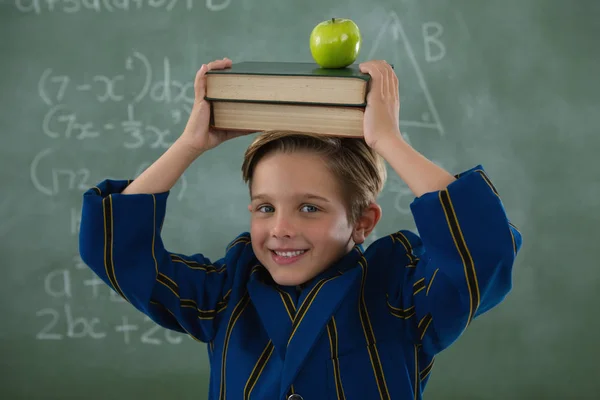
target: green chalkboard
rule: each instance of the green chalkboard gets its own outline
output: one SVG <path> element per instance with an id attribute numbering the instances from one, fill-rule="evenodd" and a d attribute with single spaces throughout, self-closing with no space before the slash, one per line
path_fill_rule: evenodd
<path id="1" fill-rule="evenodd" d="M 416 149 L 455 174 L 482 162 L 498 189 L 511 218 L 524 234 L 524 246 L 514 268 L 514 289 L 503 304 L 475 322 L 456 344 L 437 358 L 425 399 L 593 399 L 600 393 L 597 307 L 600 303 L 600 272 L 597 241 L 600 236 L 600 134 L 600 52 L 600 1 L 526 0 L 490 1 L 466 0 L 386 0 L 337 2 L 333 0 L 5 0 L 0 3 L 0 266 L 3 276 L 0 282 L 0 398 L 7 399 L 202 399 L 206 397 L 208 369 L 206 348 L 185 337 L 159 328 L 110 293 L 79 260 L 77 238 L 83 191 L 105 178 L 133 178 L 161 154 L 183 129 L 192 100 L 194 74 L 202 63 L 226 56 L 236 61 L 311 61 L 308 39 L 314 24 L 332 17 L 351 17 L 362 30 L 363 45 L 358 62 L 373 58 L 393 62 L 400 79 L 402 132 Z M 253 135 L 231 141 L 198 159 L 171 192 L 163 238 L 171 252 L 201 252 L 213 259 L 221 256 L 228 241 L 248 226 L 247 191 L 241 180 L 241 159 Z M 412 199 L 407 186 L 392 174 L 380 199 L 384 215 L 371 240 L 403 228 L 415 228 L 408 206 Z"/>

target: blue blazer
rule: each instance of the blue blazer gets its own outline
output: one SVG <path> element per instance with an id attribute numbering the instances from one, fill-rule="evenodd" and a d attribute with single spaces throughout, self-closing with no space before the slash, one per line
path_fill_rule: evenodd
<path id="1" fill-rule="evenodd" d="M 414 200 L 411 208 L 420 237 L 403 229 L 373 242 L 366 250 L 358 246 L 321 274 L 298 289 L 275 284 L 253 253 L 250 234 L 244 232 L 228 244 L 224 258 L 212 262 L 201 254 L 185 255 L 166 251 L 161 236 L 168 193 L 124 195 L 120 193 L 131 181 L 106 180 L 84 194 L 80 238 L 80 256 L 92 270 L 122 297 L 161 326 L 188 334 L 197 341 L 207 343 L 211 368 L 209 399 L 286 399 L 293 394 L 295 399 L 420 399 L 433 367 L 435 355 L 454 342 L 474 318 L 500 303 L 510 290 L 512 267 L 522 242 L 520 233 L 509 221 L 497 192 L 480 165 L 460 175 L 444 190 L 428 193 Z"/>

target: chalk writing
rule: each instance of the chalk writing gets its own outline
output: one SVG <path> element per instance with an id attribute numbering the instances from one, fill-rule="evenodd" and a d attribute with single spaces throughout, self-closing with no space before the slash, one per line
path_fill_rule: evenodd
<path id="1" fill-rule="evenodd" d="M 40 76 L 37 86 L 39 97 L 49 106 L 64 102 L 67 95 L 77 93 L 91 93 L 99 103 L 111 102 L 129 102 L 138 103 L 148 97 L 154 102 L 174 104 L 192 104 L 194 99 L 193 79 L 183 82 L 172 78 L 171 63 L 168 57 L 163 58 L 163 70 L 159 75 L 153 70 L 149 60 L 144 54 L 135 51 L 125 59 L 125 73 L 110 76 L 106 75 L 95 75 L 88 81 L 83 80 L 78 82 L 75 78 L 56 72 L 51 68 L 45 69 Z M 125 90 L 125 84 L 130 85 L 133 80 L 139 83 L 139 87 Z M 161 79 L 156 82 L 152 81 L 155 76 Z M 129 95 L 125 95 L 126 91 Z"/>
<path id="2" fill-rule="evenodd" d="M 61 340 L 63 337 L 63 335 L 56 333 L 50 332 L 54 327 L 57 323 L 60 317 L 58 312 L 53 309 L 43 309 L 36 312 L 36 317 L 43 317 L 47 315 L 51 316 L 50 322 L 46 325 L 37 333 L 36 338 L 40 340 Z"/>
<path id="3" fill-rule="evenodd" d="M 44 285 L 45 291 L 49 296 L 58 298 L 61 297 L 72 297 L 70 272 L 69 269 L 60 269 L 50 272 L 46 277 L 44 281 Z M 57 284 L 53 284 L 55 280 L 58 281 Z"/>
<path id="4" fill-rule="evenodd" d="M 127 104 L 127 118 L 120 122 L 115 120 L 95 125 L 90 121 L 82 121 L 75 111 L 70 111 L 66 105 L 56 105 L 47 112 L 42 121 L 42 132 L 47 136 L 53 139 L 69 139 L 78 140 L 93 139 L 113 133 L 117 134 L 122 133 L 124 137 L 123 147 L 127 149 L 137 149 L 144 146 L 154 149 L 166 149 L 171 146 L 172 141 L 167 139 L 172 137 L 170 129 L 163 129 L 151 124 L 146 124 L 135 118 L 133 104 Z M 173 110 L 170 117 L 175 121 L 182 121 L 184 115 L 178 110 Z"/>
<path id="5" fill-rule="evenodd" d="M 126 58 L 124 64 L 124 70 L 122 74 L 108 75 L 96 74 L 89 80 L 79 80 L 48 68 L 43 71 L 37 85 L 38 93 L 41 99 L 49 106 L 64 102 L 67 95 L 77 93 L 91 93 L 99 103 L 132 101 L 130 102 L 139 103 L 150 94 L 150 99 L 159 102 L 175 103 L 182 102 L 193 103 L 193 81 L 183 83 L 177 80 L 171 80 L 170 60 L 166 57 L 163 62 L 164 68 L 162 79 L 152 86 L 152 81 L 154 74 L 150 61 L 145 55 L 134 50 L 131 55 Z M 132 82 L 140 87 L 131 89 Z M 124 85 L 129 85 L 126 91 Z"/>
<path id="6" fill-rule="evenodd" d="M 72 268 L 59 268 L 51 271 L 44 277 L 44 293 L 52 300 L 61 299 L 65 302 L 60 307 L 47 307 L 37 311 L 35 315 L 40 321 L 39 329 L 35 335 L 37 340 L 96 339 L 103 339 L 109 336 L 122 336 L 124 345 L 132 344 L 134 340 L 139 340 L 142 344 L 154 345 L 182 343 L 184 335 L 177 332 L 171 332 L 155 324 L 151 319 L 128 308 L 133 316 L 125 315 L 121 316 L 120 323 L 109 325 L 101 322 L 100 318 L 95 316 L 89 311 L 93 302 L 109 301 L 127 303 L 122 298 L 84 264 L 80 256 L 75 254 L 72 258 Z M 87 301 L 84 313 L 76 310 L 72 305 Z M 143 317 L 143 321 L 138 320 Z"/>
<path id="7" fill-rule="evenodd" d="M 72 309 L 70 304 L 66 303 L 60 310 L 53 308 L 45 308 L 34 313 L 41 321 L 41 327 L 34 337 L 38 340 L 49 340 L 53 341 L 60 340 L 76 339 L 80 340 L 87 339 L 99 340 L 105 339 L 111 335 L 122 335 L 124 345 L 130 345 L 134 339 L 143 344 L 157 346 L 165 343 L 173 345 L 182 344 L 185 335 L 162 328 L 146 316 L 135 316 L 134 321 L 130 321 L 130 317 L 125 315 L 121 317 L 121 323 L 115 325 L 111 328 L 102 323 L 100 319 L 96 317 L 82 316 L 76 315 Z M 135 323 L 135 318 L 142 319 L 141 323 Z"/>
<path id="8" fill-rule="evenodd" d="M 96 138 L 100 136 L 100 132 L 95 128 L 93 123 L 88 121 L 84 122 L 79 122 L 75 112 L 69 111 L 65 105 L 60 104 L 51 108 L 44 117 L 42 123 L 42 132 L 53 139 L 61 138 L 82 140 L 88 138 Z M 105 125 L 104 128 L 112 128 L 112 125 Z"/>
<path id="9" fill-rule="evenodd" d="M 102 288 L 107 288 L 106 283 L 103 281 L 95 274 L 90 270 L 91 275 L 90 279 L 83 280 L 83 285 L 86 287 L 91 287 L 92 297 L 93 299 L 97 299 L 99 294 L 99 289 Z"/>
<path id="10" fill-rule="evenodd" d="M 137 331 L 139 329 L 138 325 L 129 324 L 127 316 L 123 316 L 122 319 L 122 323 L 119 325 L 115 326 L 115 331 L 118 332 L 122 332 L 123 334 L 125 344 L 129 344 L 130 342 L 130 337 L 129 332 L 133 331 Z"/>
<path id="11" fill-rule="evenodd" d="M 400 123 L 401 127 L 409 127 L 428 128 L 437 130 L 442 135 L 444 135 L 444 129 L 439 117 L 438 113 L 427 85 L 424 76 L 407 35 L 398 16 L 395 12 L 391 11 L 381 25 L 377 35 L 369 53 L 366 59 L 375 59 L 379 51 L 385 51 L 388 55 L 386 59 L 392 63 L 398 62 L 399 57 L 408 57 L 408 59 L 411 71 L 403 71 L 404 76 L 410 72 L 416 74 L 416 81 L 419 85 L 420 90 L 425 98 L 428 109 L 427 112 L 427 120 L 410 119 L 406 120 L 401 118 Z M 401 42 L 404 52 L 404 54 L 390 58 L 388 52 L 390 45 L 384 40 L 391 40 L 392 44 L 391 48 L 394 49 L 393 43 Z M 434 33 L 433 38 L 437 39 Z M 435 23 L 440 27 L 442 25 Z M 402 93 L 400 95 L 402 99 Z"/>
<path id="12" fill-rule="evenodd" d="M 446 53 L 446 49 L 444 45 L 439 38 L 443 33 L 443 26 L 436 22 L 427 22 L 422 25 L 422 31 L 424 42 L 425 53 L 425 57 L 427 62 L 435 62 L 439 61 L 443 59 Z M 431 49 L 433 48 L 437 49 L 437 52 Z"/>
<path id="13" fill-rule="evenodd" d="M 169 59 L 165 57 L 163 61 L 163 73 L 162 80 L 156 83 L 151 87 L 150 94 L 151 99 L 157 102 L 173 103 L 184 102 L 192 103 L 194 99 L 193 81 L 191 80 L 188 82 L 184 83 L 171 79 L 171 68 Z"/>
<path id="14" fill-rule="evenodd" d="M 45 12 L 50 12 L 72 14 L 86 11 L 99 12 L 121 12 L 136 11 L 146 9 L 153 9 L 167 11 L 171 11 L 177 8 L 182 8 L 188 10 L 192 10 L 201 1 L 193 0 L 15 0 L 15 5 L 18 10 L 24 13 L 30 13 L 41 14 Z M 232 0 L 205 0 L 205 8 L 211 11 L 221 11 L 227 8 L 230 4 Z"/>
<path id="15" fill-rule="evenodd" d="M 169 129 L 160 129 L 152 125 L 143 125 L 141 121 L 135 119 L 133 105 L 129 104 L 127 108 L 127 119 L 121 123 L 124 132 L 129 135 L 129 140 L 124 142 L 124 147 L 128 149 L 137 149 L 149 142 L 149 147 L 153 149 L 166 149 L 172 145 L 172 142 L 167 142 L 166 138 L 172 134 Z"/>
<path id="16" fill-rule="evenodd" d="M 163 344 L 157 334 L 161 331 L 164 331 L 165 341 L 170 344 L 178 344 L 182 343 L 184 336 L 178 333 L 168 330 L 163 329 L 158 325 L 155 324 L 148 316 L 144 316 L 144 321 L 152 326 L 146 331 L 142 334 L 140 339 L 142 343 L 146 344 L 155 345 L 159 345 Z"/>
<path id="17" fill-rule="evenodd" d="M 30 177 L 34 187 L 41 193 L 50 196 L 56 195 L 62 190 L 74 190 L 85 191 L 91 187 L 90 174 L 90 170 L 84 167 L 80 168 L 70 168 L 40 167 L 40 164 L 48 159 L 47 158 L 57 150 L 54 148 L 47 148 L 38 153 L 34 158 L 30 166 Z M 50 173 L 50 183 L 44 184 L 40 178 L 40 170 Z"/>
<path id="18" fill-rule="evenodd" d="M 36 335 L 36 339 L 41 340 L 61 340 L 65 338 L 78 339 L 88 337 L 94 339 L 101 339 L 106 337 L 106 333 L 96 331 L 96 326 L 99 322 L 99 318 L 74 317 L 70 304 L 64 304 L 64 315 L 55 309 L 51 308 L 46 308 L 36 312 L 37 317 L 51 316 L 50 320 L 46 323 Z M 64 321 L 66 324 L 66 328 L 64 331 L 57 327 L 62 316 L 64 316 Z"/>
<path id="19" fill-rule="evenodd" d="M 134 150 L 146 146 L 152 149 L 164 150 L 169 147 L 175 139 L 170 130 L 138 120 L 135 115 L 135 105 L 146 99 L 157 102 L 171 105 L 170 116 L 174 124 L 184 123 L 189 115 L 194 98 L 193 80 L 182 82 L 171 77 L 171 61 L 166 56 L 162 62 L 162 71 L 158 74 L 154 71 L 147 57 L 140 52 L 134 51 L 124 61 L 125 70 L 124 74 L 106 75 L 95 75 L 88 81 L 79 81 L 70 76 L 56 72 L 50 67 L 43 71 L 38 82 L 38 93 L 43 102 L 50 107 L 42 120 L 42 132 L 51 139 L 72 139 L 76 140 L 95 139 L 105 136 L 123 133 L 123 148 Z M 124 103 L 126 117 L 123 121 L 114 120 L 95 122 L 83 118 L 66 103 L 70 94 L 90 92 L 99 103 Z M 133 80 L 137 81 L 133 90 L 124 86 Z M 154 77 L 160 78 L 157 82 L 153 82 Z M 82 101 L 77 97 L 78 104 Z"/>
<path id="20" fill-rule="evenodd" d="M 46 148 L 36 154 L 30 165 L 30 179 L 33 186 L 39 193 L 49 196 L 56 196 L 64 192 L 71 192 L 75 191 L 80 193 L 86 191 L 96 184 L 100 179 L 91 179 L 91 170 L 84 166 L 74 167 L 57 167 L 55 163 L 66 161 L 51 156 L 59 149 L 55 148 Z M 174 188 L 173 190 L 176 200 L 182 200 L 188 187 L 188 182 L 185 173 L 176 185 L 180 189 Z M 71 215 L 69 232 L 73 235 L 79 233 L 80 215 L 79 210 L 71 209 Z M 150 162 L 144 162 L 137 168 L 137 173 L 132 176 L 138 177 L 150 164 Z M 102 179 L 116 179 L 105 175 Z"/>

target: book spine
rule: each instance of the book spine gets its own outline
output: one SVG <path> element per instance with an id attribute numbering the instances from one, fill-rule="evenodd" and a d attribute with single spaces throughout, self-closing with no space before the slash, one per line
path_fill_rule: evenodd
<path id="1" fill-rule="evenodd" d="M 333 106 L 350 107 L 354 107 L 365 108 L 367 104 L 366 100 L 361 103 L 338 103 L 316 102 L 304 102 L 282 101 L 256 100 L 252 100 L 230 99 L 221 98 L 205 97 L 205 100 L 212 102 L 224 102 L 247 103 L 277 104 L 301 105 L 324 106 Z"/>

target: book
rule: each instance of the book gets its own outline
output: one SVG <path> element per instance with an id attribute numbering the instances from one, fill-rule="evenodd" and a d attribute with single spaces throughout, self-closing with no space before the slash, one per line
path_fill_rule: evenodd
<path id="1" fill-rule="evenodd" d="M 370 75 L 360 71 L 357 63 L 344 68 L 334 69 L 321 68 L 316 63 L 304 62 L 270 62 L 249 61 L 232 64 L 231 68 L 207 71 L 207 92 L 205 98 L 209 101 L 281 102 L 286 103 L 320 104 L 362 107 L 366 106 L 366 97 Z"/>
<path id="2" fill-rule="evenodd" d="M 212 101 L 211 106 L 211 128 L 215 129 L 254 132 L 273 130 L 283 130 L 304 132 L 343 137 L 363 137 L 363 123 L 365 107 L 352 107 L 333 105 L 322 105 L 295 103 L 277 103 L 230 101 Z"/>

